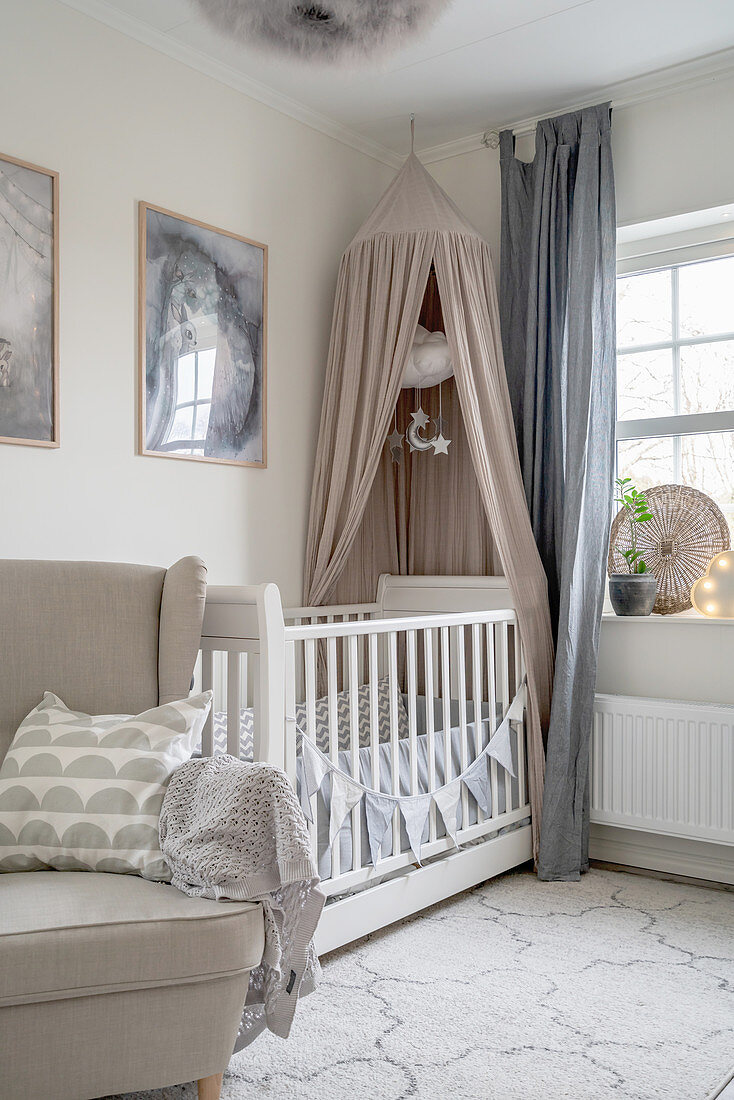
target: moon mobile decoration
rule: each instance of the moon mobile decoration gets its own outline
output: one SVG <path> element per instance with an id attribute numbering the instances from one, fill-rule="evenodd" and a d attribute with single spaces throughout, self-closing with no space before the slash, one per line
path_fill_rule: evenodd
<path id="1" fill-rule="evenodd" d="M 403 389 L 423 390 L 440 385 L 453 375 L 453 367 L 446 337 L 443 332 L 430 332 L 422 326 L 418 325 L 401 385 Z M 435 454 L 447 454 L 451 440 L 444 436 L 444 421 L 441 407 L 434 433 L 430 438 L 425 435 L 425 431 L 431 420 L 420 405 L 411 415 L 411 421 L 404 434 L 411 451 L 425 452 L 433 450 Z M 388 438 L 393 461 L 400 464 L 402 460 L 402 438 L 395 425 L 393 433 Z"/>
<path id="2" fill-rule="evenodd" d="M 411 422 L 406 429 L 406 438 L 412 451 L 427 451 L 432 449 L 436 435 L 432 438 L 428 439 L 421 436 L 420 432 L 430 423 L 430 419 L 420 406 L 417 412 L 411 413 Z"/>

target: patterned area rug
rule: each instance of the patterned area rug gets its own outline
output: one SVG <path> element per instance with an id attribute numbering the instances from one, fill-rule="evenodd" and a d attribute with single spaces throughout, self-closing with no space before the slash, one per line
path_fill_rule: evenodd
<path id="1" fill-rule="evenodd" d="M 266 1034 L 232 1060 L 221 1091 L 223 1100 L 296 1097 L 300 1100 L 402 1100 L 409 1097 L 460 1100 L 596 1100 L 607 1095 L 622 1100 L 706 1100 L 722 1083 L 734 1063 L 734 894 L 607 871 L 593 870 L 579 883 L 540 883 L 529 873 L 513 873 L 441 904 L 327 957 L 321 987 L 301 1004 L 290 1040 L 284 1042 Z M 196 1086 L 185 1085 L 116 1100 L 195 1100 Z"/>

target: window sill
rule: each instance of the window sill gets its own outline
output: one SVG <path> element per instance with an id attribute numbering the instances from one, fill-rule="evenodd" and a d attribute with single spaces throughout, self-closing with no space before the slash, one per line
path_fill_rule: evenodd
<path id="1" fill-rule="evenodd" d="M 692 609 L 686 612 L 670 615 L 628 616 L 618 616 L 612 611 L 603 611 L 602 622 L 614 622 L 632 624 L 653 624 L 663 622 L 670 625 L 691 625 L 689 624 L 728 626 L 734 627 L 734 618 L 724 618 L 704 616 Z"/>

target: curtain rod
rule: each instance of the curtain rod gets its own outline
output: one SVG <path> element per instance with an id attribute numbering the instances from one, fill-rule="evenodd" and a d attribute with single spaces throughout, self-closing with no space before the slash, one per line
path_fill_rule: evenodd
<path id="1" fill-rule="evenodd" d="M 679 70 L 680 76 L 644 90 L 630 91 L 625 95 L 613 96 L 611 88 L 598 92 L 594 97 L 577 104 L 559 108 L 512 124 L 502 124 L 486 129 L 480 139 L 481 144 L 488 148 L 497 149 L 499 145 L 499 132 L 510 128 L 515 137 L 523 137 L 534 133 L 538 123 L 544 119 L 578 111 L 609 101 L 613 110 L 632 106 L 710 84 L 718 79 L 725 79 L 734 75 L 734 50 L 729 48 L 715 53 L 707 58 L 672 66 L 661 72 Z M 710 60 L 719 58 L 719 64 L 701 67 L 701 60 Z"/>

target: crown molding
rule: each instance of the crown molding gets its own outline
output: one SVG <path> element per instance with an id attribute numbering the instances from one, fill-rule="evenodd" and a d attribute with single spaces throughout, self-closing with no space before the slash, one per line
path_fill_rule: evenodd
<path id="1" fill-rule="evenodd" d="M 582 101 L 561 103 L 537 116 L 520 120 L 512 119 L 491 124 L 485 131 L 419 151 L 421 158 L 426 164 L 486 148 L 496 149 L 499 130 L 511 129 L 516 137 L 534 133 L 539 121 L 563 113 L 580 110 L 610 100 L 613 109 L 618 110 L 712 83 L 716 79 L 734 76 L 734 47 L 674 66 L 669 67 L 601 89 L 591 97 Z"/>
<path id="2" fill-rule="evenodd" d="M 120 11 L 104 0 L 58 0 L 63 4 L 112 28 L 313 129 L 394 169 L 401 168 L 407 153 L 400 154 L 316 111 L 192 47 L 176 41 L 140 20 Z M 486 148 L 496 148 L 495 137 L 501 129 L 512 129 L 516 136 L 533 133 L 540 120 L 610 100 L 615 110 L 702 86 L 726 75 L 734 76 L 734 47 L 600 89 L 591 97 L 579 102 L 561 102 L 533 118 L 492 121 L 484 131 L 416 151 L 426 165 Z"/>
<path id="3" fill-rule="evenodd" d="M 136 18 L 120 11 L 103 0 L 58 0 L 62 4 L 96 20 L 153 49 L 168 56 L 257 101 L 380 162 L 397 169 L 402 165 L 404 158 L 381 144 L 307 107 L 293 99 L 186 44 L 177 42 L 164 33 Z"/>

